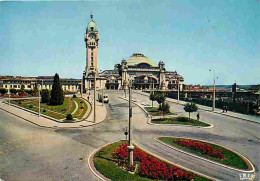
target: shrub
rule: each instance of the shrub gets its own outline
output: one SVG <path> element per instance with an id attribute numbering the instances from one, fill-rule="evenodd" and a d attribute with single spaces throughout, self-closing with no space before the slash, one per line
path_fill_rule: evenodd
<path id="1" fill-rule="evenodd" d="M 29 108 L 33 108 L 33 105 L 29 105 Z"/>
<path id="2" fill-rule="evenodd" d="M 3 88 L 0 88 L 0 94 L 4 95 L 5 94 L 8 92 L 7 89 Z"/>
<path id="3" fill-rule="evenodd" d="M 22 104 L 22 102 L 20 101 L 18 101 L 18 104 Z"/>
<path id="4" fill-rule="evenodd" d="M 33 91 L 32 89 L 22 91 L 20 88 L 19 92 L 21 95 L 30 94 L 31 95 Z M 24 92 L 24 94 L 21 93 Z"/>
<path id="5" fill-rule="evenodd" d="M 46 109 L 44 109 L 43 112 L 46 112 Z"/>
<path id="6" fill-rule="evenodd" d="M 73 98 L 77 98 L 77 97 L 74 93 Z"/>
<path id="7" fill-rule="evenodd" d="M 45 89 L 41 91 L 41 102 L 44 103 L 48 103 L 50 100 L 50 91 L 46 89 Z"/>
<path id="8" fill-rule="evenodd" d="M 185 122 L 187 122 L 191 119 L 184 117 L 178 117 L 177 116 L 176 121 Z"/>
<path id="9" fill-rule="evenodd" d="M 70 114 L 69 113 L 66 117 L 66 120 L 73 120 L 73 116 Z"/>
<path id="10" fill-rule="evenodd" d="M 11 90 L 10 88 L 10 93 L 12 94 L 16 94 L 18 92 L 17 89 L 12 88 Z"/>

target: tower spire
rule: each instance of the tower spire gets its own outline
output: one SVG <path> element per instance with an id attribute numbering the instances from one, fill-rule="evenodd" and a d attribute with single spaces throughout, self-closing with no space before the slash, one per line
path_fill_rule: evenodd
<path id="1" fill-rule="evenodd" d="M 90 16 L 92 21 L 93 19 L 93 13 L 91 11 L 91 15 Z"/>

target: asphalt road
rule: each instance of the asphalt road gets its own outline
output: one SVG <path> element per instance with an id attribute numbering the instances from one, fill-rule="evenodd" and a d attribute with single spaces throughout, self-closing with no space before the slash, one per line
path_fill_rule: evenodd
<path id="1" fill-rule="evenodd" d="M 118 98 L 119 93 L 109 93 L 110 102 L 107 106 L 108 110 L 108 120 L 102 123 L 92 127 L 77 129 L 52 129 L 40 128 L 25 121 L 0 110 L 0 179 L 7 180 L 98 180 L 90 171 L 87 165 L 87 158 L 92 151 L 105 144 L 113 141 L 126 138 L 123 133 L 128 124 L 128 105 L 126 101 Z M 134 141 L 141 146 L 150 151 L 174 162 L 220 179 L 225 180 L 239 180 L 237 172 L 210 164 L 200 160 L 196 160 L 185 155 L 175 152 L 167 147 L 162 145 L 154 140 L 153 138 L 157 136 L 179 136 L 195 138 L 211 141 L 228 147 L 244 155 L 252 161 L 255 166 L 257 175 L 256 181 L 260 179 L 258 169 L 260 165 L 259 150 L 259 124 L 251 123 L 228 117 L 207 112 L 201 111 L 201 119 L 206 122 L 212 123 L 216 126 L 211 129 L 206 129 L 175 126 L 156 126 L 147 124 L 145 116 L 139 107 L 133 106 L 133 125 Z M 185 114 L 182 107 L 178 105 L 172 104 L 173 111 Z M 147 97 L 134 94 L 134 98 L 138 99 L 145 102 L 150 102 Z"/>

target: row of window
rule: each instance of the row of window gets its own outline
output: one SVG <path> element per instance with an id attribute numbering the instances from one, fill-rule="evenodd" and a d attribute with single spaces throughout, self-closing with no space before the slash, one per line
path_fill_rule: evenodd
<path id="1" fill-rule="evenodd" d="M 62 85 L 62 88 L 65 90 L 71 90 L 75 91 L 77 88 L 77 86 L 75 85 Z M 43 85 L 42 88 L 45 89 L 51 89 L 52 87 L 52 85 Z M 20 89 L 21 87 L 21 85 L 10 85 L 11 90 L 12 88 L 16 88 Z M 34 87 L 33 85 L 25 85 L 25 89 L 30 89 Z M 2 87 L 8 89 L 9 87 L 10 86 L 6 84 Z M 41 86 L 40 87 L 41 89 Z"/>

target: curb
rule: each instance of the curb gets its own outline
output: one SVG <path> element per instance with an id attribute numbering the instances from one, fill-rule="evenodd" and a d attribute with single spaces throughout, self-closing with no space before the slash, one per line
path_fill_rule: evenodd
<path id="1" fill-rule="evenodd" d="M 93 160 L 94 156 L 98 151 L 104 147 L 105 147 L 112 144 L 123 140 L 117 140 L 113 142 L 111 142 L 98 148 L 92 152 L 88 158 L 88 165 L 92 173 L 101 180 L 104 181 L 110 181 L 110 179 L 109 179 L 104 176 L 97 170 L 96 169 L 94 166 Z"/>
<path id="2" fill-rule="evenodd" d="M 226 114 L 218 113 L 220 112 L 215 112 L 215 111 L 213 112 L 209 110 L 202 108 L 199 107 L 199 109 L 209 112 L 221 115 L 230 117 L 246 121 L 255 123 L 260 124 L 260 122 L 259 122 L 252 120 L 239 117 Z M 170 98 L 166 98 L 166 101 L 177 104 L 181 105 L 185 105 L 177 102 L 174 102 L 168 99 L 172 99 Z M 136 92 L 134 93 L 139 94 L 140 94 L 144 96 L 147 96 L 148 98 L 148 95 L 142 93 Z"/>
<path id="3" fill-rule="evenodd" d="M 119 141 L 123 141 L 122 140 L 118 140 L 113 142 L 112 142 L 105 145 L 97 149 L 91 153 L 88 159 L 88 165 L 92 173 L 101 180 L 104 181 L 110 181 L 110 179 L 109 179 L 104 176 L 98 171 L 95 168 L 93 162 L 93 158 L 96 153 L 101 149 L 104 147 L 105 147 Z M 161 157 L 146 150 L 141 147 L 137 144 L 133 142 L 133 145 L 137 146 L 139 149 L 153 156 L 154 157 L 167 163 L 178 167 L 186 171 L 194 173 L 197 175 L 204 177 L 210 180 L 214 180 L 219 181 L 216 179 L 205 175 L 195 171 L 179 165 L 169 161 Z"/>
<path id="4" fill-rule="evenodd" d="M 49 127 L 51 126 L 43 126 L 31 121 L 16 114 L 12 112 L 6 110 L 2 108 L 0 108 L 0 110 L 2 110 L 15 116 L 20 118 L 33 124 L 40 127 L 44 128 L 61 129 L 70 129 L 83 128 L 97 125 L 98 124 L 102 123 L 102 122 L 107 120 L 108 116 L 108 112 L 107 112 L 105 117 L 104 120 L 101 121 L 97 123 L 93 123 L 92 125 L 88 125 L 82 126 L 83 125 L 77 126 L 65 127 L 53 126 Z M 72 124 L 70 123 L 62 123 L 58 122 L 56 123 L 65 124 Z"/>
<path id="5" fill-rule="evenodd" d="M 224 146 L 214 143 L 203 140 L 195 139 L 191 138 L 177 137 L 172 137 L 173 138 L 177 138 L 190 139 L 198 141 L 202 141 L 208 143 L 214 144 L 215 145 L 220 146 L 236 154 L 242 158 L 246 163 L 249 168 L 247 169 L 253 169 L 251 170 L 243 170 L 228 166 L 211 160 L 198 156 L 182 150 L 174 147 L 163 142 L 158 139 L 160 137 L 155 137 L 154 140 L 170 148 L 180 152 L 196 158 L 198 158 L 205 161 L 221 166 L 229 169 L 241 172 L 247 173 L 251 173 L 255 172 L 255 169 L 252 163 L 246 157 L 239 153 Z M 166 137 L 170 137 L 171 136 L 168 136 Z"/>
<path id="6" fill-rule="evenodd" d="M 4 111 L 17 117 L 24 120 L 29 122 L 37 126 L 44 128 L 53 128 L 55 127 L 50 127 L 39 125 L 33 122 L 22 117 L 11 112 L 4 109 L 0 108 L 0 110 Z"/>
<path id="7" fill-rule="evenodd" d="M 205 124 L 207 124 L 211 125 L 207 127 L 197 126 L 188 125 L 174 124 L 156 124 L 151 122 L 151 119 L 148 112 L 145 109 L 135 102 L 132 101 L 132 103 L 138 106 L 145 114 L 147 118 L 147 123 L 151 125 L 162 126 L 175 126 L 184 127 L 188 127 L 208 129 L 213 128 L 214 126 L 213 124 L 207 123 Z M 124 98 L 119 96 L 119 98 L 124 99 L 122 100 L 127 100 L 128 102 L 128 99 Z M 202 122 L 204 123 L 206 122 Z"/>

